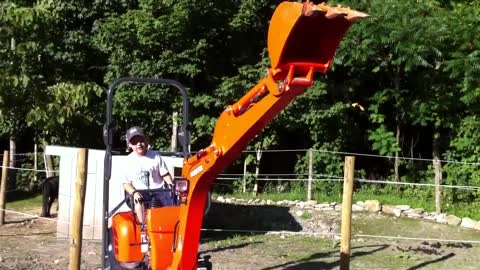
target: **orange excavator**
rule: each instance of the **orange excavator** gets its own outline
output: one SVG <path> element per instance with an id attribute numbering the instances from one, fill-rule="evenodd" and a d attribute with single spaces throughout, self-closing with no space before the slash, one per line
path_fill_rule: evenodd
<path id="1" fill-rule="evenodd" d="M 240 155 L 250 141 L 278 114 L 296 97 L 305 92 L 308 87 L 312 85 L 315 72 L 326 73 L 330 67 L 338 45 L 352 23 L 369 15 L 341 6 L 332 7 L 324 3 L 316 5 L 309 1 L 303 3 L 293 2 L 282 2 L 275 10 L 270 22 L 268 34 L 268 48 L 271 65 L 262 80 L 235 103 L 226 107 L 220 116 L 216 124 L 211 145 L 193 155 L 188 152 L 188 98 L 185 88 L 177 81 L 162 79 L 122 78 L 115 81 L 110 87 L 107 98 L 107 119 L 104 129 L 104 139 L 106 146 L 104 183 L 103 264 L 103 269 L 211 269 L 211 263 L 197 257 L 206 198 L 216 177 Z M 152 205 L 144 211 L 144 224 L 139 223 L 134 212 L 121 212 L 109 211 L 108 198 L 109 181 L 111 176 L 113 124 L 112 115 L 112 102 L 115 87 L 124 82 L 134 83 L 169 84 L 177 88 L 183 96 L 183 111 L 184 115 L 182 127 L 183 139 L 181 139 L 184 159 L 181 178 L 176 180 L 172 188 L 165 190 L 151 190 L 151 192 L 170 192 L 175 199 L 175 205 L 163 207 Z"/>

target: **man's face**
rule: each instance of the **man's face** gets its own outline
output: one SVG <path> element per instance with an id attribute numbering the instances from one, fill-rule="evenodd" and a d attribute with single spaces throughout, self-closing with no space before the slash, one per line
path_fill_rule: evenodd
<path id="1" fill-rule="evenodd" d="M 129 146 L 132 150 L 134 152 L 138 155 L 142 156 L 145 155 L 145 154 L 147 150 L 147 144 L 146 139 L 142 136 L 135 136 L 130 140 L 129 145 Z"/>

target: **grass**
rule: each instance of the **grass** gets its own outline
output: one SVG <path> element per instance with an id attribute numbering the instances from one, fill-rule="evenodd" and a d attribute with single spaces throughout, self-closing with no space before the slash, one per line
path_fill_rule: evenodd
<path id="1" fill-rule="evenodd" d="M 15 191 L 7 194 L 6 208 L 11 209 L 20 209 L 33 208 L 41 206 L 42 202 L 42 196 L 41 194 L 23 191 L 19 190 L 21 191 Z"/>

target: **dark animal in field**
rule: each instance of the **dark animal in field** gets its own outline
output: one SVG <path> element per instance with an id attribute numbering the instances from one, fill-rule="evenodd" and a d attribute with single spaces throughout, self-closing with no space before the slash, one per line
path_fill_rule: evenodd
<path id="1" fill-rule="evenodd" d="M 53 176 L 47 178 L 42 181 L 41 186 L 43 203 L 42 206 L 42 211 L 41 216 L 44 217 L 49 217 L 51 216 L 50 212 L 52 205 L 56 198 L 58 201 L 59 185 L 59 176 Z"/>

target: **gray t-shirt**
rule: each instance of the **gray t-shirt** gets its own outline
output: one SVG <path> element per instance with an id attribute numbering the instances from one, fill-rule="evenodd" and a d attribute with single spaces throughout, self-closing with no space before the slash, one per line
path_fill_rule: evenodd
<path id="1" fill-rule="evenodd" d="M 130 183 L 137 189 L 153 189 L 160 188 L 164 187 L 164 181 L 163 176 L 167 175 L 169 172 L 164 161 L 161 157 L 160 153 L 156 151 L 152 150 L 147 150 L 144 156 L 139 156 L 133 152 L 128 155 L 126 161 L 124 169 L 124 173 L 125 177 L 122 183 Z"/>

